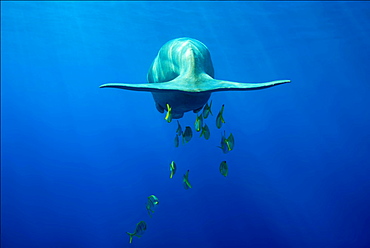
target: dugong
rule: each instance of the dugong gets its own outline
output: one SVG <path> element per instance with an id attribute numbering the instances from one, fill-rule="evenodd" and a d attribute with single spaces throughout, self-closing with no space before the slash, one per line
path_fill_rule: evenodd
<path id="1" fill-rule="evenodd" d="M 202 109 L 210 97 L 212 92 L 223 91 L 239 91 L 263 89 L 277 85 L 290 82 L 290 80 L 282 80 L 260 83 L 244 83 L 221 80 L 214 79 L 214 70 L 209 50 L 203 43 L 195 39 L 185 37 L 171 40 L 164 44 L 161 48 L 149 69 L 147 76 L 148 83 L 109 83 L 101 85 L 100 88 L 117 88 L 129 90 L 151 92 L 155 102 L 157 110 L 162 114 L 166 108 L 167 104 L 172 107 L 172 119 L 178 119 L 183 117 L 184 113 L 190 111 L 196 113 Z"/>

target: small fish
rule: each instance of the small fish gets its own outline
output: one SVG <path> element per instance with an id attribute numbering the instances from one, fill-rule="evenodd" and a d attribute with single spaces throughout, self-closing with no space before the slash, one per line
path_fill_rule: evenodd
<path id="1" fill-rule="evenodd" d="M 159 203 L 159 201 L 157 197 L 153 195 L 150 195 L 148 198 L 148 200 L 146 204 L 146 208 L 150 217 L 152 217 L 152 215 L 150 214 L 154 213 L 154 209 Z"/>
<path id="2" fill-rule="evenodd" d="M 202 114 L 204 119 L 208 118 L 209 114 L 213 115 L 211 110 L 212 104 L 212 99 L 209 106 L 207 102 L 205 106 L 204 106 Z"/>
<path id="3" fill-rule="evenodd" d="M 136 236 L 140 238 L 144 233 L 147 228 L 147 226 L 145 222 L 146 221 L 140 221 L 136 226 L 134 233 L 125 232 L 130 236 L 130 240 L 129 243 L 132 243 L 132 240 L 134 236 Z"/>
<path id="4" fill-rule="evenodd" d="M 223 152 L 223 153 L 227 153 L 233 149 L 234 147 L 234 138 L 231 132 L 228 138 L 225 137 L 225 131 L 221 138 L 221 146 L 218 147 L 221 148 Z"/>
<path id="5" fill-rule="evenodd" d="M 182 135 L 183 139 L 183 143 L 187 143 L 191 140 L 192 136 L 192 130 L 190 126 L 186 126 L 185 130 Z"/>
<path id="6" fill-rule="evenodd" d="M 192 188 L 191 184 L 190 183 L 188 177 L 189 173 L 189 169 L 183 177 L 183 185 L 186 190 Z"/>
<path id="7" fill-rule="evenodd" d="M 167 113 L 164 119 L 169 123 L 172 121 L 172 109 L 169 104 L 166 104 L 167 109 Z"/>
<path id="8" fill-rule="evenodd" d="M 219 170 L 222 175 L 226 177 L 228 173 L 228 166 L 226 162 L 227 161 L 222 161 L 219 167 Z"/>
<path id="9" fill-rule="evenodd" d="M 177 168 L 176 169 L 176 165 L 174 161 L 172 161 L 170 165 L 170 178 L 172 178 L 173 177 L 175 173 Z"/>
<path id="10" fill-rule="evenodd" d="M 179 145 L 179 138 L 176 134 L 174 141 L 175 147 L 178 147 Z"/>
<path id="11" fill-rule="evenodd" d="M 222 105 L 221 109 L 217 116 L 216 121 L 216 125 L 219 130 L 222 126 L 222 123 L 225 123 L 225 121 L 223 117 L 224 105 Z"/>
<path id="12" fill-rule="evenodd" d="M 195 129 L 198 133 L 200 131 L 203 125 L 203 119 L 202 115 L 197 116 L 199 115 L 197 115 L 195 122 Z"/>
<path id="13" fill-rule="evenodd" d="M 181 136 L 182 134 L 182 128 L 178 120 L 177 119 L 178 126 L 176 132 L 178 136 Z"/>
<path id="14" fill-rule="evenodd" d="M 202 130 L 200 136 L 201 138 L 202 136 L 202 134 L 207 141 L 210 137 L 210 131 L 208 126 L 207 125 L 206 123 L 202 128 Z"/>

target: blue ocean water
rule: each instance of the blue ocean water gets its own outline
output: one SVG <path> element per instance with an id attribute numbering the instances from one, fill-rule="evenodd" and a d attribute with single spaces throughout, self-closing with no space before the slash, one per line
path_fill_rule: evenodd
<path id="1" fill-rule="evenodd" d="M 70 1 L 37 2 L 1 1 L 1 248 L 76 247 L 299 247 L 370 247 L 370 87 L 369 82 L 370 60 L 370 2 L 130 2 L 78 2 Z M 218 92 L 211 95 L 213 116 L 206 120 L 211 132 L 211 139 L 205 140 L 196 133 L 190 142 L 177 148 L 173 144 L 177 122 L 167 123 L 156 109 L 151 93 L 111 89 L 100 89 L 99 85 L 108 82 L 146 82 L 146 73 L 161 46 L 167 41 L 179 37 L 190 37 L 200 40 L 209 48 L 215 69 L 215 78 L 241 82 L 263 82 L 289 78 L 292 83 L 252 92 Z M 223 130 L 234 133 L 235 149 L 225 155 L 218 147 Z M 141 238 L 134 237 L 131 245 L 126 232 L 133 232 L 138 221 L 147 222 L 147 230 Z M 156 195 L 160 202 L 150 218 L 145 207 L 148 195 Z M 226 122 L 220 130 L 215 127 L 215 116 L 223 103 Z M 188 112 L 180 121 L 183 127 L 194 124 L 195 114 Z M 229 164 L 229 174 L 224 178 L 217 169 L 223 159 Z M 184 190 L 182 177 L 188 169 L 192 189 Z M 173 179 L 169 179 L 169 163 L 176 161 L 177 171 Z"/>

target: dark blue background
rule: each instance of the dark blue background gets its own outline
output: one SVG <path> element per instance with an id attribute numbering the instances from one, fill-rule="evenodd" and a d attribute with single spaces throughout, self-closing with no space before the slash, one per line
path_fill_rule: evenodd
<path id="1" fill-rule="evenodd" d="M 370 247 L 370 155 L 370 87 L 369 82 L 370 62 L 370 2 L 72 2 L 1 2 L 1 21 L 1 224 L 1 247 L 129 247 L 127 231 L 134 231 L 136 223 L 144 219 L 149 227 L 143 237 L 133 239 L 132 247 Z M 211 138 L 207 141 L 196 134 L 191 142 L 176 149 L 173 144 L 177 122 L 167 123 L 156 109 L 150 93 L 98 88 L 105 82 L 145 82 L 147 70 L 159 49 L 168 40 L 185 36 L 198 39 L 207 45 L 211 53 L 217 78 L 243 82 L 261 82 L 289 78 L 293 83 L 258 91 L 246 92 L 221 92 L 212 94 L 214 115 L 224 103 L 226 123 L 222 129 L 235 135 L 235 149 L 225 156 L 218 147 L 222 132 L 215 127 L 215 116 L 206 120 L 211 130 Z M 144 208 L 147 197 L 154 193 L 161 202 L 151 219 Z M 217 171 L 221 160 L 228 160 L 229 176 L 225 178 Z M 182 175 L 188 170 L 193 188 L 187 191 L 182 186 Z M 173 179 L 169 180 L 169 163 L 173 160 L 177 163 L 178 171 Z M 193 126 L 195 115 L 188 112 L 180 123 Z"/>

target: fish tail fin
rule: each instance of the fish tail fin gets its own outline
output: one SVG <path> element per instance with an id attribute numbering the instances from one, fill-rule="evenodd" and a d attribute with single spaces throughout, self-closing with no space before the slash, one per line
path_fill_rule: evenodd
<path id="1" fill-rule="evenodd" d="M 209 106 L 209 112 L 213 117 L 212 109 L 211 111 L 212 105 L 212 99 Z"/>
<path id="2" fill-rule="evenodd" d="M 132 243 L 132 238 L 133 240 L 134 233 L 125 232 L 130 236 L 129 244 L 130 243 Z"/>

